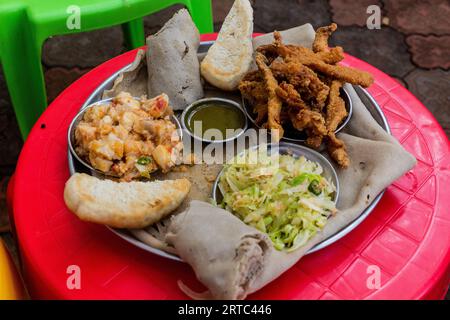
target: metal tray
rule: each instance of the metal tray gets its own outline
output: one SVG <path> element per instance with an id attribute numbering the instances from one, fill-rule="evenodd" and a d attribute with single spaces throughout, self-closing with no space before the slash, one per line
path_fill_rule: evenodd
<path id="1" fill-rule="evenodd" d="M 359 225 L 374 209 L 385 192 L 383 190 L 360 215 L 346 226 L 326 239 L 316 245 L 308 251 L 308 254 L 324 248 L 340 239 L 346 235 Z M 378 123 L 387 133 L 391 134 L 390 128 L 385 116 L 377 102 L 374 99 L 366 90 L 359 86 L 354 86 L 357 93 L 366 107 L 373 117 Z M 182 261 L 178 256 L 171 254 L 159 249 L 154 248 L 142 242 L 133 236 L 127 230 L 111 228 L 107 227 L 114 233 L 125 240 L 138 247 L 148 252 L 174 260 Z M 115 79 L 117 78 L 119 74 L 129 68 L 131 64 L 119 70 L 108 78 L 98 87 L 97 87 L 81 107 L 80 110 L 95 102 L 101 100 L 103 91 L 111 88 Z M 83 172 L 87 173 L 85 167 L 74 158 L 68 149 L 68 162 L 70 174 L 77 172 Z M 214 42 L 211 41 L 201 43 L 198 52 L 199 56 L 205 53 Z"/>

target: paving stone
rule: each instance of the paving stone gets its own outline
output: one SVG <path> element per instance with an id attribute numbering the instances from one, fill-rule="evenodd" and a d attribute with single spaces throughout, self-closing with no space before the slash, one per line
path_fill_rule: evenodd
<path id="1" fill-rule="evenodd" d="M 221 24 L 224 20 L 232 6 L 234 2 L 234 0 L 212 0 L 212 5 L 213 13 L 214 23 L 219 23 Z"/>
<path id="2" fill-rule="evenodd" d="M 268 1 L 254 0 L 254 32 L 271 32 L 275 30 L 282 30 L 301 25 L 306 23 L 310 23 L 316 28 L 331 23 L 331 19 L 330 15 L 328 2 L 324 0 L 317 0 L 313 1 L 309 0 L 296 0 L 298 1 L 286 0 Z"/>
<path id="3" fill-rule="evenodd" d="M 416 69 L 404 78 L 407 84 L 409 89 L 433 114 L 441 125 L 445 130 L 448 138 L 450 138 L 450 71 L 446 71 L 438 69 L 432 70 L 428 70 Z"/>
<path id="4" fill-rule="evenodd" d="M 219 32 L 222 26 L 222 22 L 214 22 L 213 27 L 214 25 L 214 32 Z"/>
<path id="5" fill-rule="evenodd" d="M 222 26 L 223 22 L 228 14 L 235 0 L 212 0 L 213 17 L 214 25 L 214 32 L 219 32 Z M 253 8 L 255 0 L 249 0 Z"/>
<path id="6" fill-rule="evenodd" d="M 145 32 L 146 36 L 156 33 L 165 23 L 167 21 L 172 17 L 175 12 L 184 7 L 183 5 L 175 5 L 161 11 L 145 17 L 144 20 L 144 24 Z M 220 29 L 224 20 L 232 6 L 235 0 L 212 0 L 213 19 L 215 32 L 218 32 Z"/>
<path id="7" fill-rule="evenodd" d="M 353 0 L 330 0 L 330 4 L 332 15 L 332 20 L 340 26 L 348 26 L 355 25 L 363 27 L 366 26 L 366 21 L 369 16 L 366 11 L 369 5 L 375 5 L 382 6 L 380 1 L 368 0 L 361 0 L 357 1 Z"/>
<path id="8" fill-rule="evenodd" d="M 362 27 L 340 27 L 333 35 L 330 41 L 330 45 L 337 45 L 342 46 L 346 52 L 355 56 L 373 65 L 387 73 L 396 77 L 401 78 L 414 68 L 414 65 L 411 63 L 407 45 L 405 44 L 404 37 L 400 32 L 388 27 L 383 27 L 378 30 L 372 30 Z"/>
<path id="9" fill-rule="evenodd" d="M 176 12 L 185 6 L 177 4 L 169 7 L 160 11 L 144 17 L 144 30 L 146 36 L 156 33 Z"/>
<path id="10" fill-rule="evenodd" d="M 9 226 L 9 222 L 7 210 L 6 196 L 7 184 L 9 180 L 9 176 L 2 176 L 4 177 L 0 177 L 0 231 L 4 230 Z"/>
<path id="11" fill-rule="evenodd" d="M 448 20 L 450 15 L 450 1 L 446 0 L 430 0 L 424 1 L 414 0 L 384 0 L 384 8 L 390 20 L 390 25 L 403 32 L 409 34 L 413 33 L 422 34 L 433 34 L 437 35 L 450 34 L 450 24 Z"/>
<path id="12" fill-rule="evenodd" d="M 48 69 L 44 74 L 46 83 L 47 95 L 47 99 L 49 104 L 66 88 L 85 73 L 91 69 L 83 69 L 75 68 L 67 69 L 58 67 Z"/>
<path id="13" fill-rule="evenodd" d="M 15 116 L 9 96 L 2 70 L 0 68 L 0 154 L 2 155 L 0 158 L 0 175 L 7 174 L 11 174 L 13 170 L 23 143 Z"/>
<path id="14" fill-rule="evenodd" d="M 14 167 L 19 155 L 21 149 L 23 144 L 21 136 L 18 127 L 15 115 L 12 109 L 12 107 L 9 101 L 0 100 L 0 154 L 2 155 L 0 158 L 0 167 L 6 172 L 10 171 L 11 167 Z"/>
<path id="15" fill-rule="evenodd" d="M 69 68 L 77 67 L 82 68 L 87 68 L 96 66 L 118 55 L 124 51 L 122 31 L 120 25 L 115 27 L 69 35 L 55 36 L 49 39 L 44 43 L 42 60 L 47 67 L 52 67 L 63 66 Z"/>
<path id="16" fill-rule="evenodd" d="M 399 84 L 406 88 L 408 88 L 406 83 L 402 78 L 394 77 L 395 76 L 391 77 L 399 83 Z"/>
<path id="17" fill-rule="evenodd" d="M 412 53 L 412 59 L 414 63 L 423 68 L 441 68 L 446 69 L 450 68 L 450 35 L 444 36 L 437 36 L 429 35 L 431 36 L 411 35 L 406 38 L 406 41 L 410 48 L 410 52 Z"/>

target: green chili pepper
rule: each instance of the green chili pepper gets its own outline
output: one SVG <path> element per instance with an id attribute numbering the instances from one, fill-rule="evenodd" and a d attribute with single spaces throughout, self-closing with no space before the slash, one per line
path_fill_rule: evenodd
<path id="1" fill-rule="evenodd" d="M 318 180 L 314 180 L 309 184 L 308 189 L 309 191 L 315 195 L 319 195 L 322 191 L 320 187 L 319 181 Z"/>
<path id="2" fill-rule="evenodd" d="M 263 219 L 266 226 L 272 223 L 273 219 L 272 217 L 268 216 L 267 217 L 263 217 L 265 218 Z"/>
<path id="3" fill-rule="evenodd" d="M 302 174 L 298 176 L 293 179 L 292 180 L 291 182 L 292 186 L 296 186 L 301 184 L 307 177 L 307 175 L 306 174 Z"/>
<path id="4" fill-rule="evenodd" d="M 146 156 L 141 156 L 143 157 L 140 157 L 137 161 L 138 164 L 142 165 L 146 165 L 152 162 L 152 159 L 150 157 Z"/>
<path id="5" fill-rule="evenodd" d="M 316 174 L 307 173 L 303 173 L 299 175 L 292 179 L 291 184 L 292 186 L 296 186 L 302 183 L 306 180 L 312 181 L 315 180 L 320 179 L 320 175 Z"/>

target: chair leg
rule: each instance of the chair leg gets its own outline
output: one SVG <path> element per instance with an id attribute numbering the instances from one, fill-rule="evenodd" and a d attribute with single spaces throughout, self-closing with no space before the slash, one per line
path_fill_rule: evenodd
<path id="1" fill-rule="evenodd" d="M 214 31 L 212 9 L 211 0 L 186 0 L 184 3 L 189 10 L 192 18 L 199 30 L 200 34 L 208 33 L 212 33 Z"/>
<path id="2" fill-rule="evenodd" d="M 202 33 L 209 33 L 213 32 L 212 6 L 210 0 L 185 0 L 180 2 L 184 3 L 190 12 L 191 15 L 201 34 Z M 126 45 L 129 50 L 145 45 L 145 35 L 142 17 L 128 22 L 121 25 L 124 35 Z"/>
<path id="3" fill-rule="evenodd" d="M 126 23 L 122 24 L 122 28 L 125 40 L 126 47 L 131 50 L 132 49 L 143 46 L 145 43 L 145 36 L 143 22 L 142 17 L 137 19 L 133 20 Z"/>
<path id="4" fill-rule="evenodd" d="M 9 93 L 11 98 L 22 137 L 25 139 L 39 116 L 45 109 L 47 105 L 45 86 L 41 61 L 41 44 L 37 44 L 32 34 L 31 29 L 27 21 L 18 16 L 8 15 L 0 18 L 11 20 L 9 21 L 2 21 L 0 36 L 0 41 L 2 45 L 0 58 Z"/>

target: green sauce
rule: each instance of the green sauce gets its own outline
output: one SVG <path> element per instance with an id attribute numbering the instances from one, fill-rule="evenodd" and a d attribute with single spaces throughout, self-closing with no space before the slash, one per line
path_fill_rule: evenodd
<path id="1" fill-rule="evenodd" d="M 192 113 L 188 121 L 188 125 L 191 132 L 197 133 L 194 126 L 194 122 L 199 121 L 202 123 L 202 137 L 208 129 L 215 129 L 219 130 L 224 138 L 227 138 L 226 129 L 232 129 L 234 130 L 244 128 L 245 124 L 245 117 L 241 110 L 234 106 L 217 102 L 210 102 L 198 106 Z"/>

